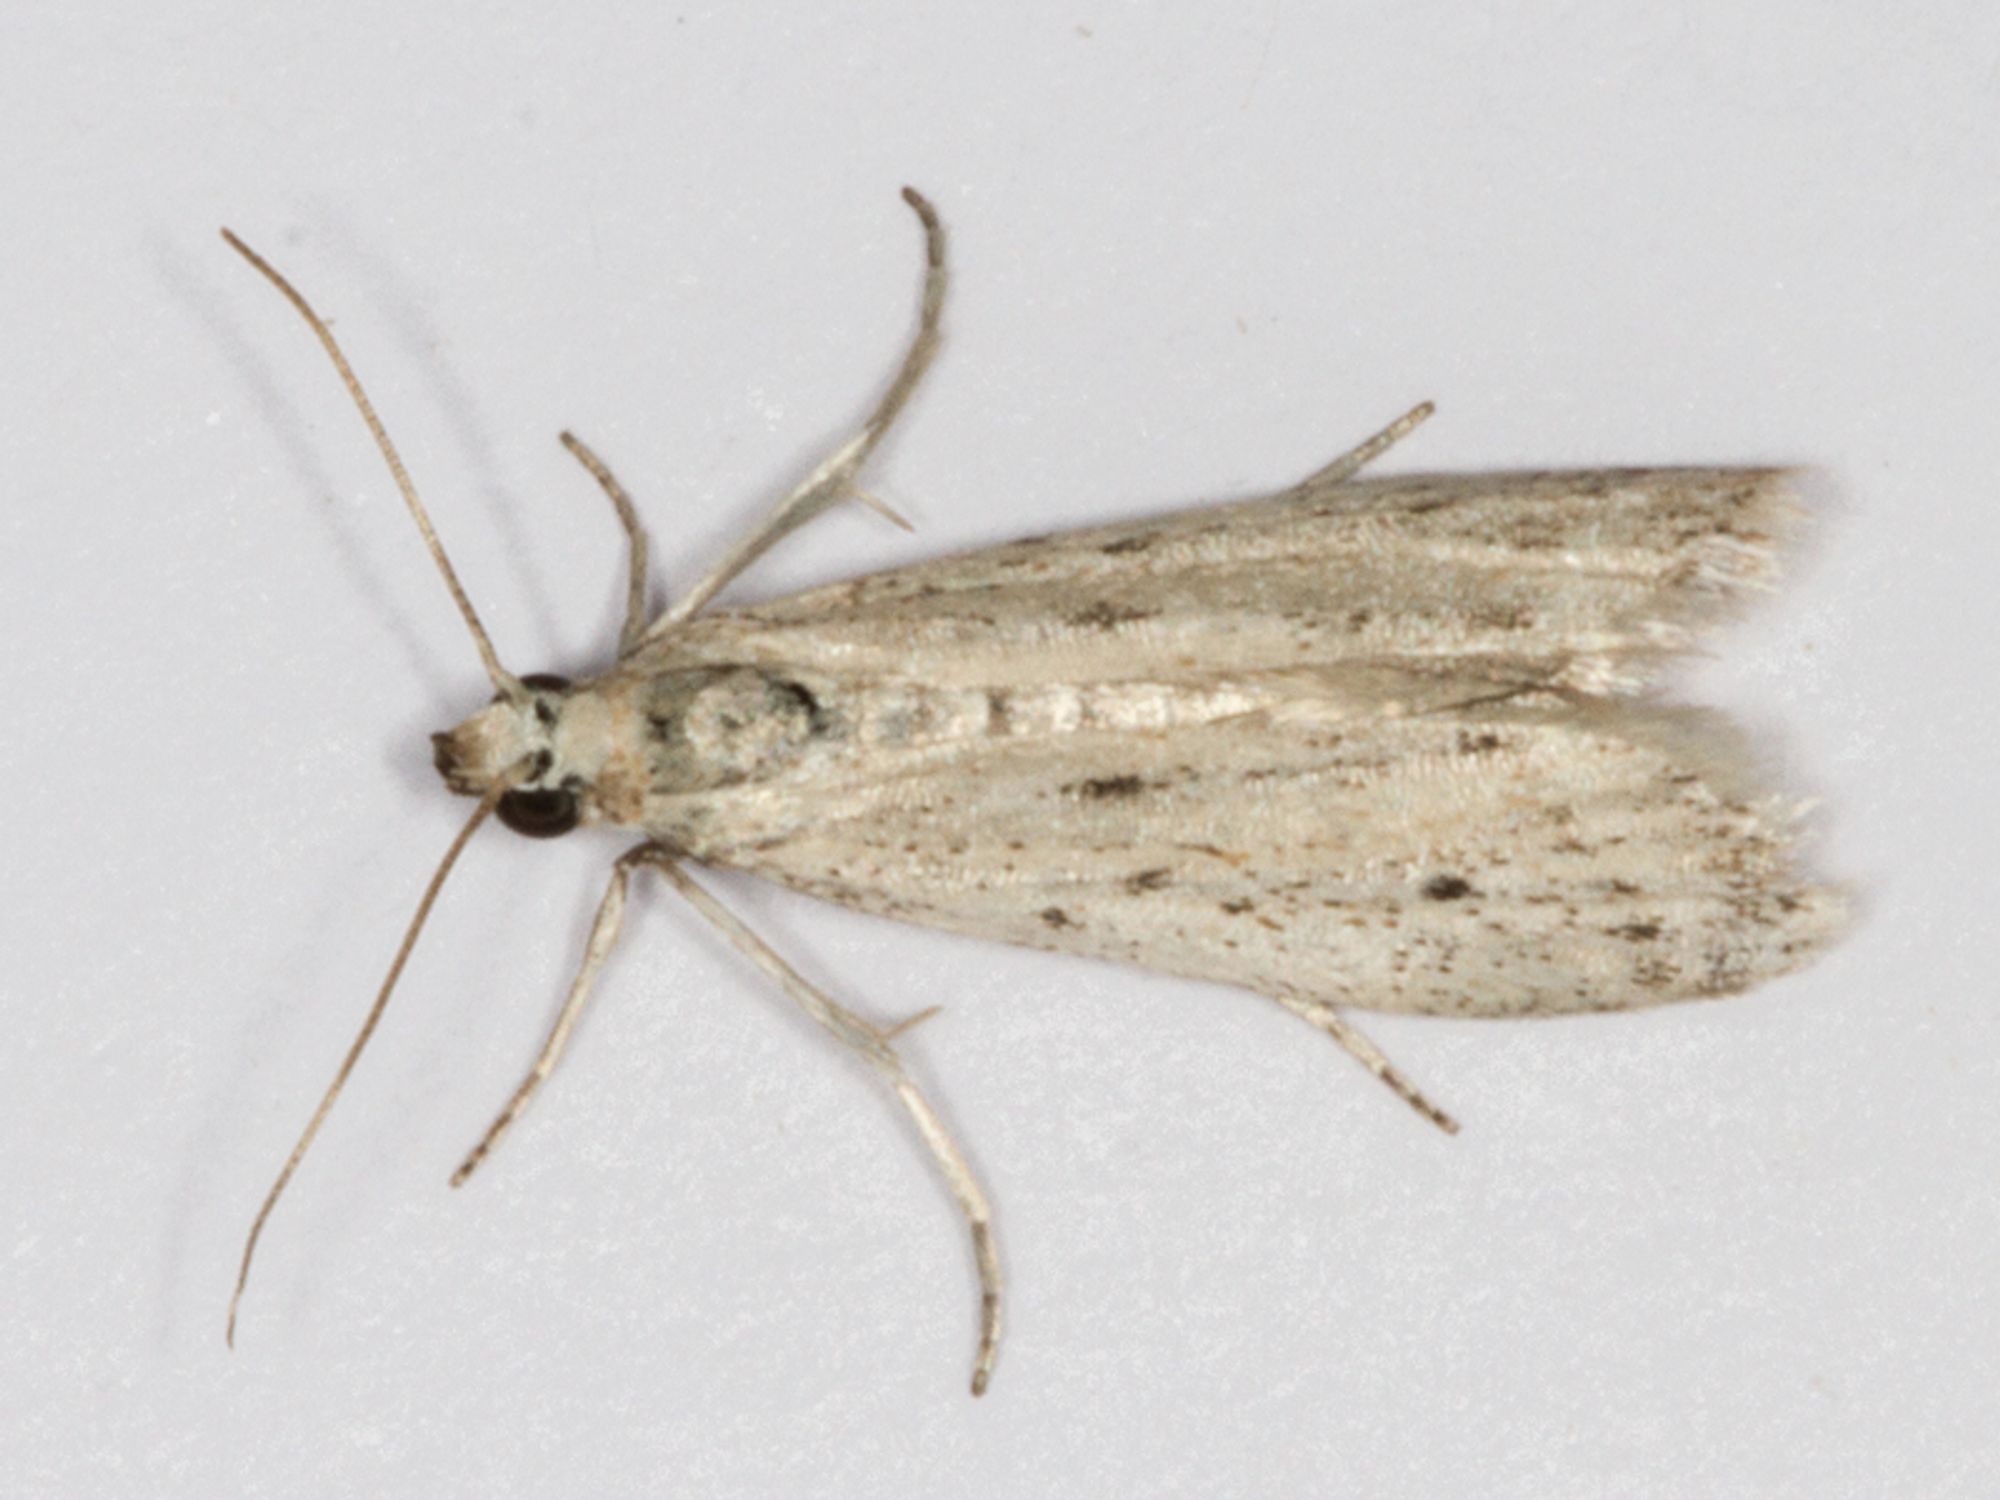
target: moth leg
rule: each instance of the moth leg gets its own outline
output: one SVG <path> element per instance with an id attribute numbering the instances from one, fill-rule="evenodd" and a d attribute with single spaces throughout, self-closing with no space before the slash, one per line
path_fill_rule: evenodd
<path id="1" fill-rule="evenodd" d="M 607 467 L 588 446 L 566 429 L 559 434 L 560 441 L 597 481 L 613 505 L 628 542 L 628 586 L 625 615 L 620 634 L 619 656 L 623 656 L 644 637 L 646 626 L 647 538 L 635 508 L 626 492 Z"/>
<path id="2" fill-rule="evenodd" d="M 1274 996 L 1278 1003 L 1328 1035 L 1421 1115 L 1448 1133 L 1455 1134 L 1460 1128 L 1456 1120 L 1422 1094 L 1394 1065 L 1375 1043 L 1346 1021 L 1335 1007 L 1324 1003 L 1284 996 Z"/>
<path id="3" fill-rule="evenodd" d="M 777 508 L 760 527 L 739 541 L 704 578 L 655 622 L 650 633 L 656 633 L 695 614 L 740 573 L 784 537 L 846 499 L 861 499 L 886 512 L 886 508 L 857 491 L 854 482 L 860 469 L 907 402 L 939 347 L 939 323 L 946 286 L 945 231 L 932 204 L 910 187 L 901 194 L 920 219 L 926 237 L 926 265 L 918 329 L 888 389 L 858 433 L 834 451 Z"/>
<path id="4" fill-rule="evenodd" d="M 1303 492 L 1335 486 L 1345 481 L 1393 447 L 1436 412 L 1433 402 L 1425 401 L 1420 403 L 1393 422 L 1323 467 L 1314 471 L 1294 487 L 1295 491 Z"/>
<path id="5" fill-rule="evenodd" d="M 582 961 L 564 1003 L 537 1059 L 496 1118 L 450 1177 L 451 1187 L 461 1186 L 516 1121 L 559 1062 L 602 967 L 621 931 L 630 871 L 654 852 L 655 845 L 644 845 L 627 852 L 615 862 L 612 877 L 596 914 Z"/>
<path id="6" fill-rule="evenodd" d="M 884 1077 L 911 1118 L 939 1168 L 969 1227 L 981 1290 L 980 1335 L 970 1388 L 975 1397 L 985 1392 L 996 1361 L 1001 1329 L 1002 1276 L 991 1225 L 992 1215 L 985 1193 L 951 1133 L 907 1072 L 888 1040 L 897 1031 L 924 1017 L 918 1016 L 889 1031 L 877 1027 L 846 1009 L 808 981 L 707 890 L 687 875 L 669 851 L 650 845 L 628 857 L 654 866 L 736 949 L 773 979 L 802 1009 L 844 1045 L 864 1058 Z"/>

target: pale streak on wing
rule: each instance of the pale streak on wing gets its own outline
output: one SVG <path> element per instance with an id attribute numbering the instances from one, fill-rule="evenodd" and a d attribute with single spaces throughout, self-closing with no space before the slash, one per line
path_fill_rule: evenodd
<path id="1" fill-rule="evenodd" d="M 1790 470 L 1688 468 L 1417 476 L 1354 481 L 1039 538 L 905 567 L 694 620 L 640 657 L 741 662 L 998 687 L 1138 678 L 1196 680 L 1241 672 L 1373 662 L 1508 685 L 1543 684 L 1594 694 L 1632 692 L 1656 676 L 1662 658 L 1689 645 L 1745 591 L 1769 586 L 1783 535 L 1795 515 Z"/>
<path id="2" fill-rule="evenodd" d="M 1450 1015 L 1499 1016 L 1619 1009 L 1736 991 L 1803 965 L 1840 930 L 1846 898 L 1795 871 L 1791 805 L 1747 790 L 1728 727 L 1697 711 L 1585 702 L 1547 693 L 1400 718 L 1352 714 L 1306 698 L 1168 732 L 1086 731 L 962 742 L 951 755 L 885 755 L 864 780 L 855 769 L 744 791 L 785 835 L 704 847 L 699 857 L 745 869 L 839 904 L 920 924 L 1343 1006 Z"/>

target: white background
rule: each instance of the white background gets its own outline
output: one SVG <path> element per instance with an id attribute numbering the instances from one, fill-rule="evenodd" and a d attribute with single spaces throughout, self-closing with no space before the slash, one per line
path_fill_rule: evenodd
<path id="1" fill-rule="evenodd" d="M 1990 4 L 1181 4 L 189 4 L 10 5 L 0 28 L 0 332 L 0 685 L 9 813 L 0 895 L 5 1051 L 0 1183 L 0 1491 L 12 1496 L 980 1494 L 1988 1495 L 2000 1488 L 2000 1083 L 1994 909 L 2000 302 L 2000 21 Z M 339 324 L 510 664 L 578 673 L 605 659 L 621 581 L 604 503 L 553 440 L 572 423 L 612 460 L 650 516 L 666 591 L 687 583 L 866 408 L 911 322 L 919 254 L 902 183 L 931 192 L 955 236 L 948 349 L 870 481 L 920 525 L 913 539 L 858 511 L 821 522 L 744 582 L 760 594 L 1011 535 L 1277 487 L 1424 396 L 1442 411 L 1387 468 L 1805 460 L 1825 467 L 1818 545 L 1792 586 L 1687 687 L 1750 718 L 1793 787 L 1825 798 L 1823 863 L 1867 892 L 1866 923 L 1808 974 L 1732 1002 L 1555 1024 L 1375 1021 L 1373 1034 L 1467 1123 L 1455 1141 L 1427 1129 L 1311 1030 L 1252 996 L 900 929 L 727 878 L 716 885 L 806 969 L 876 1016 L 946 1005 L 908 1044 L 998 1199 L 1012 1324 L 992 1394 L 967 1398 L 975 1289 L 960 1224 L 876 1087 L 652 883 L 562 1074 L 479 1180 L 452 1194 L 444 1177 L 518 1077 L 555 1009 L 616 840 L 475 842 L 341 1108 L 272 1223 L 233 1357 L 221 1321 L 247 1219 L 357 1024 L 428 870 L 466 809 L 436 786 L 425 736 L 485 701 L 476 660 L 354 416 L 304 328 L 214 237 L 225 221 L 273 255 Z"/>

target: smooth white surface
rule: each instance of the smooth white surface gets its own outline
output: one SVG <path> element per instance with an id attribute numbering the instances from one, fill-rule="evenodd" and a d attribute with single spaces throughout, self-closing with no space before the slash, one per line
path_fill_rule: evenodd
<path id="1" fill-rule="evenodd" d="M 16 6 L 0 29 L 6 220 L 0 691 L 13 796 L 0 894 L 7 1121 L 0 1161 L 0 1491 L 10 1496 L 977 1494 L 1986 1495 L 2000 1489 L 2000 1232 L 1994 926 L 2000 20 L 1989 5 L 1126 5 L 279 6 Z M 758 594 L 1019 533 L 1273 487 L 1425 396 L 1441 413 L 1392 463 L 1408 468 L 1801 459 L 1825 466 L 1829 515 L 1804 576 L 1698 676 L 1766 731 L 1795 784 L 1826 797 L 1827 862 L 1868 891 L 1868 924 L 1808 975 L 1739 1002 L 1557 1024 L 1378 1023 L 1372 1033 L 1467 1123 L 1456 1141 L 1427 1130 L 1318 1035 L 1252 996 L 930 936 L 728 880 L 717 885 L 806 969 L 879 1016 L 946 1004 L 907 1049 L 967 1140 L 998 1202 L 1011 1326 L 992 1394 L 967 1399 L 975 1293 L 963 1233 L 888 1102 L 655 885 L 551 1090 L 472 1186 L 443 1186 L 552 1018 L 615 841 L 476 843 L 347 1098 L 272 1224 L 233 1358 L 221 1319 L 246 1221 L 345 1044 L 461 807 L 436 786 L 424 737 L 484 700 L 476 660 L 353 414 L 303 327 L 214 237 L 225 221 L 278 260 L 340 325 L 506 658 L 519 670 L 588 668 L 612 639 L 621 584 L 611 518 L 553 436 L 572 423 L 612 461 L 650 517 L 666 587 L 683 585 L 865 409 L 912 317 L 919 241 L 897 187 L 930 191 L 955 236 L 948 349 L 872 479 L 921 529 L 910 539 L 861 512 L 821 522 L 745 581 Z"/>

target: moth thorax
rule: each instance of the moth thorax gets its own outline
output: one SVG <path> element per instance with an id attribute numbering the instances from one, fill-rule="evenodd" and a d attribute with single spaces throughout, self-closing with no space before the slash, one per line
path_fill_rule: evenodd
<path id="1" fill-rule="evenodd" d="M 656 787 L 669 794 L 726 786 L 776 775 L 792 765 L 812 742 L 834 733 L 834 725 L 817 692 L 803 681 L 750 667 L 718 667 L 664 673 L 653 679 L 646 694 L 645 719 L 652 739 Z"/>

